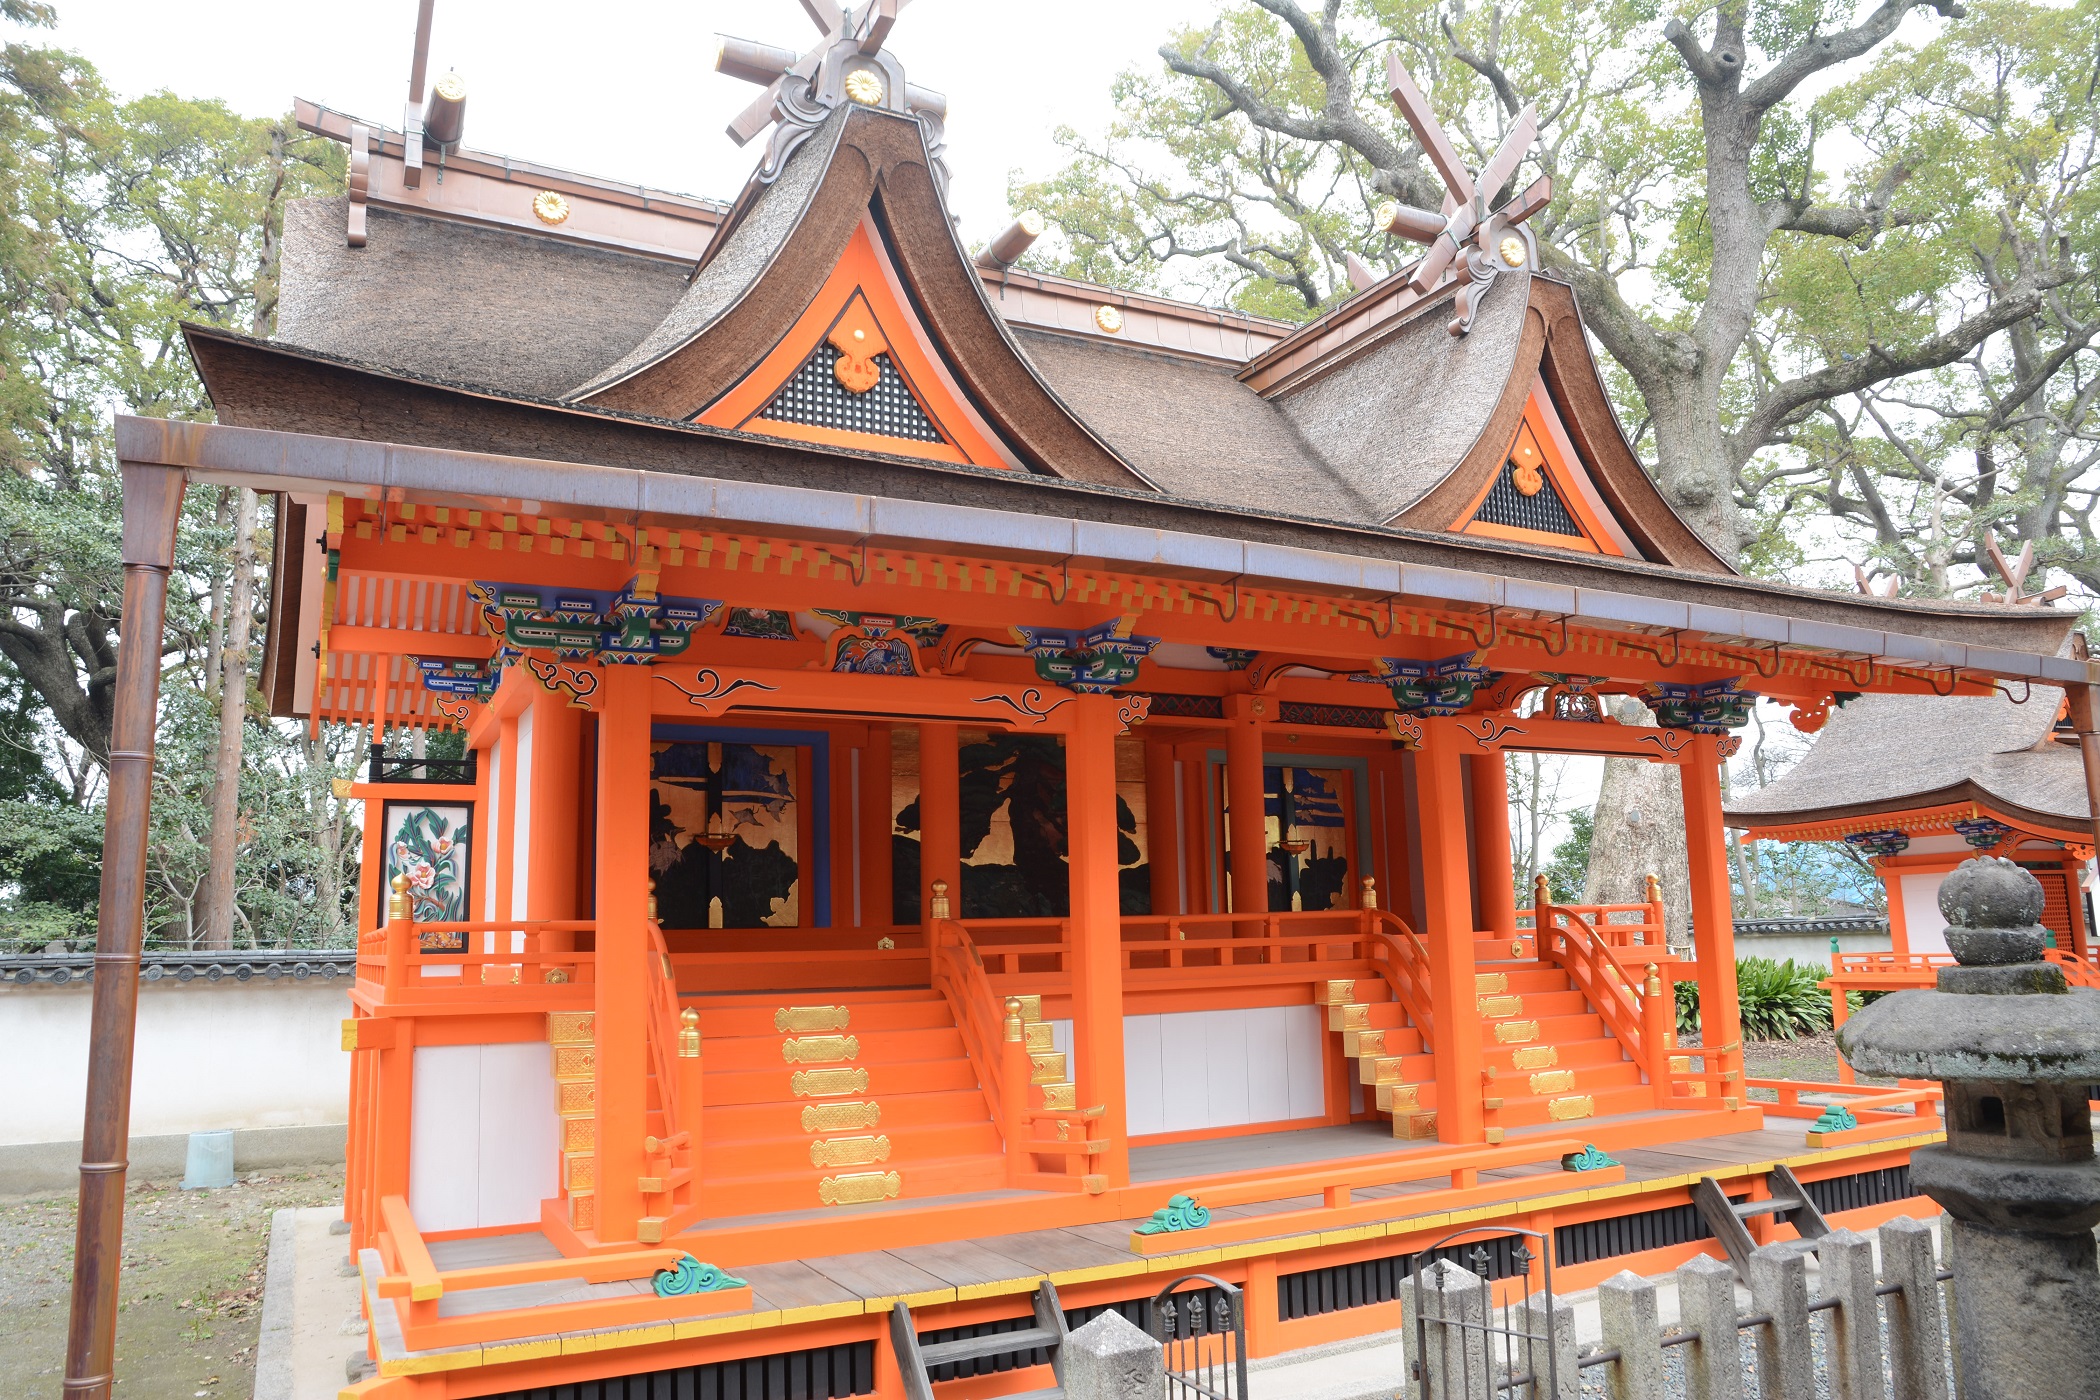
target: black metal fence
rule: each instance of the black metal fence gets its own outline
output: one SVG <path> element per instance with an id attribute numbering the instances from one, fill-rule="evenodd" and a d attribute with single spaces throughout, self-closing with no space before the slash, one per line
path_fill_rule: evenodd
<path id="1" fill-rule="evenodd" d="M 1206 1274 L 1189 1274 L 1173 1280 L 1152 1299 L 1150 1311 L 1151 1331 L 1163 1346 L 1168 1400 L 1246 1400 L 1249 1395 L 1243 1296 L 1239 1287 Z"/>

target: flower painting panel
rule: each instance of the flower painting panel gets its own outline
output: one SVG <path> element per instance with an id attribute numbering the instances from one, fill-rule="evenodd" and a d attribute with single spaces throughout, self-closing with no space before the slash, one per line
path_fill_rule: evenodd
<path id="1" fill-rule="evenodd" d="M 418 924 L 464 922 L 469 904 L 471 803 L 389 802 L 385 812 L 386 856 L 384 879 L 389 891 L 396 876 L 405 876 L 411 919 Z M 464 933 L 432 933 L 421 938 L 424 952 L 465 952 L 467 944 Z"/>

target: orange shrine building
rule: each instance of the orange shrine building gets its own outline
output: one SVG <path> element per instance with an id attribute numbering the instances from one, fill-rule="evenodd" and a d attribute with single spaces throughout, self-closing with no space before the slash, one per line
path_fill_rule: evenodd
<path id="1" fill-rule="evenodd" d="M 1551 194 L 1542 181 L 1490 208 L 1528 150 L 1530 126 L 1476 176 L 1396 69 L 1395 94 L 1454 195 L 1451 215 L 1380 211 L 1424 256 L 1302 327 L 1021 270 L 1029 217 L 972 256 L 943 205 L 942 98 L 910 83 L 885 40 L 896 6 L 807 4 L 824 29 L 807 53 L 731 41 L 721 66 L 764 87 L 733 133 L 763 148 L 751 181 L 725 205 L 483 155 L 459 142 L 460 86 L 416 87 L 407 131 L 301 104 L 302 122 L 350 146 L 350 194 L 290 209 L 278 337 L 190 329 L 217 423 L 121 419 L 131 618 L 152 618 L 185 482 L 250 485 L 279 503 L 263 690 L 276 716 L 370 729 L 358 969 L 342 1028 L 352 1105 L 344 1209 L 369 1326 L 367 1398 L 557 1395 L 649 1376 L 698 1396 L 995 1396 L 1055 1384 L 1028 1356 L 921 1367 L 918 1345 L 1028 1325 L 1045 1279 L 1074 1321 L 1198 1270 L 1239 1285 L 1257 1357 L 1394 1327 L 1408 1258 L 1456 1228 L 1544 1233 L 1564 1289 L 1713 1249 L 1688 1194 L 1703 1175 L 1754 1196 L 1784 1161 L 1843 1223 L 1915 1210 L 1903 1164 L 1937 1129 L 1930 1090 L 1870 1102 L 1844 1130 L 1745 1078 L 1736 1014 L 1721 767 L 1754 696 L 1815 708 L 1842 691 L 1914 697 L 2093 683 L 2046 610 L 1844 596 L 1741 577 L 1703 544 L 1650 483 L 1615 420 L 1570 286 L 1542 271 L 1526 220 Z M 1692 947 L 1667 947 L 1659 904 L 1567 909 L 1513 893 L 1504 759 L 1526 751 L 1621 756 L 1679 768 L 1690 849 Z M 109 840 L 120 882 L 145 808 L 153 674 L 125 672 Z M 85 1188 L 77 1321 L 116 1285 L 98 1245 L 112 1207 Z M 118 885 L 104 939 L 137 953 L 137 892 Z M 1677 1043 L 1673 983 L 1699 984 L 1703 1035 Z M 1641 695 L 1659 726 L 1613 724 L 1600 697 Z M 119 1006 L 96 1050 L 128 1065 Z"/>

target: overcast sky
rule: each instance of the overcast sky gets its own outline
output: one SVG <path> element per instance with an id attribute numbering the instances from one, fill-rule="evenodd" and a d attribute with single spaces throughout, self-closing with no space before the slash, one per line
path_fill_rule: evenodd
<path id="1" fill-rule="evenodd" d="M 816 34 L 795 0 L 603 0 L 583 5 L 535 0 L 437 0 L 431 73 L 456 68 L 469 87 L 466 143 L 475 149 L 698 195 L 732 198 L 756 162 L 760 143 L 739 150 L 722 130 L 757 90 L 712 71 L 717 33 L 803 49 Z M 1050 134 L 1061 123 L 1097 132 L 1109 120 L 1111 79 L 1134 64 L 1157 65 L 1156 49 L 1174 29 L 1215 12 L 1214 0 L 1064 0 L 1051 4 L 996 4 L 986 0 L 918 0 L 902 16 L 888 43 L 915 84 L 947 94 L 952 201 L 967 241 L 987 239 L 1005 223 L 1008 171 L 1047 176 L 1060 162 Z M 283 112 L 297 95 L 398 128 L 412 48 L 416 0 L 365 0 L 358 4 L 288 3 L 278 0 L 59 0 L 58 42 L 87 56 L 125 97 L 163 88 L 191 97 L 217 97 L 250 116 Z"/>

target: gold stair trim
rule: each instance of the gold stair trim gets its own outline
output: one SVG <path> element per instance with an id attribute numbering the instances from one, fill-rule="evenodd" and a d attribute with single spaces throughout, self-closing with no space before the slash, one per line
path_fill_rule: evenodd
<path id="1" fill-rule="evenodd" d="M 868 1071 L 863 1068 L 835 1068 L 797 1071 L 790 1076 L 791 1092 L 797 1097 L 834 1097 L 867 1092 L 869 1082 Z"/>
<path id="2" fill-rule="evenodd" d="M 850 1016 L 848 1008 L 836 1005 L 820 1006 L 793 1006 L 776 1009 L 773 1020 L 774 1030 L 781 1033 L 841 1032 L 848 1027 Z"/>
<path id="3" fill-rule="evenodd" d="M 573 1229 L 593 1229 L 595 1225 L 595 1198 L 593 1193 L 571 1194 L 568 1199 L 569 1222 Z"/>
<path id="4" fill-rule="evenodd" d="M 1031 1072 L 1031 1084 L 1048 1085 L 1068 1079 L 1066 1057 L 1064 1052 L 1030 1052 Z"/>
<path id="5" fill-rule="evenodd" d="M 870 1203 L 897 1197 L 901 1194 L 901 1176 L 894 1171 L 883 1173 L 856 1174 L 824 1178 L 819 1184 L 818 1193 L 820 1201 L 826 1205 Z"/>
<path id="6" fill-rule="evenodd" d="M 1345 1054 L 1349 1059 L 1386 1053 L 1384 1042 L 1386 1032 L 1382 1030 L 1350 1031 L 1343 1033 Z"/>
<path id="7" fill-rule="evenodd" d="M 881 1111 L 879 1104 L 874 1102 L 843 1102 L 839 1103 L 805 1105 L 801 1111 L 801 1124 L 804 1131 L 813 1133 L 869 1129 L 878 1125 Z"/>
<path id="8" fill-rule="evenodd" d="M 1511 1060 L 1513 1069 L 1525 1071 L 1549 1068 L 1558 1064 L 1557 1047 L 1549 1044 L 1522 1048 L 1512 1052 Z"/>
<path id="9" fill-rule="evenodd" d="M 1477 1002 L 1478 1014 L 1484 1018 L 1498 1018 L 1522 1015 L 1523 1003 L 1521 996 L 1511 995 L 1479 997 Z"/>
<path id="10" fill-rule="evenodd" d="M 1040 994 L 1023 994 L 1009 999 L 1019 1001 L 1022 1018 L 1025 1024 L 1042 1021 L 1042 999 Z"/>
<path id="11" fill-rule="evenodd" d="M 1405 1078 L 1404 1057 L 1359 1058 L 1359 1082 L 1369 1086 L 1402 1082 Z"/>
<path id="12" fill-rule="evenodd" d="M 1550 1100 L 1547 1106 L 1549 1118 L 1555 1121 L 1566 1121 L 1591 1117 L 1594 1113 L 1594 1098 L 1588 1094 Z"/>
<path id="13" fill-rule="evenodd" d="M 1024 1023 L 1024 1036 L 1027 1049 L 1031 1052 L 1049 1052 L 1054 1050 L 1054 1026 L 1045 1022 Z"/>
<path id="14" fill-rule="evenodd" d="M 1686 1074 L 1690 1073 L 1692 1069 L 1692 1055 L 1671 1055 L 1668 1060 L 1668 1068 L 1671 1073 Z"/>
<path id="15" fill-rule="evenodd" d="M 558 1116 L 562 1118 L 577 1118 L 595 1116 L 595 1081 L 577 1081 L 565 1083 L 558 1083 L 556 1087 Z"/>
<path id="16" fill-rule="evenodd" d="M 663 1241 L 667 1222 L 666 1217 L 643 1217 L 637 1221 L 637 1241 L 646 1244 L 659 1244 Z"/>
<path id="17" fill-rule="evenodd" d="M 1393 1083 L 1378 1086 L 1377 1105 L 1381 1112 L 1402 1113 L 1419 1111 L 1419 1084 Z"/>
<path id="18" fill-rule="evenodd" d="M 786 1039 L 782 1045 L 782 1053 L 786 1063 L 827 1063 L 857 1059 L 860 1047 L 857 1036 L 822 1035 L 818 1036 Z"/>
<path id="19" fill-rule="evenodd" d="M 566 1044 L 555 1044 L 553 1051 L 553 1072 L 557 1083 L 589 1080 L 595 1078 L 595 1046 L 591 1044 Z"/>
<path id="20" fill-rule="evenodd" d="M 1393 1136 L 1399 1139 L 1413 1141 L 1432 1139 L 1436 1136 L 1436 1115 L 1434 1111 L 1419 1112 L 1402 1112 L 1393 1117 Z"/>
<path id="21" fill-rule="evenodd" d="M 1539 1023 L 1533 1019 L 1528 1021 L 1505 1021 L 1496 1023 L 1493 1028 L 1496 1040 L 1500 1043 L 1525 1043 L 1535 1040 L 1539 1033 Z"/>
<path id="22" fill-rule="evenodd" d="M 866 1165 L 888 1161 L 891 1151 L 891 1141 L 885 1134 L 828 1139 L 811 1142 L 810 1157 L 812 1166 L 821 1168 Z"/>
<path id="23" fill-rule="evenodd" d="M 1480 973 L 1476 975 L 1476 994 L 1486 995 L 1508 992 L 1508 975 L 1504 973 Z"/>
<path id="24" fill-rule="evenodd" d="M 589 1153 L 568 1153 L 563 1156 L 563 1189 L 571 1193 L 588 1192 L 595 1188 L 595 1156 Z"/>
<path id="25" fill-rule="evenodd" d="M 1534 1095 L 1543 1095 L 1563 1093 L 1576 1088 L 1576 1079 L 1573 1070 L 1557 1069 L 1532 1074 L 1529 1079 L 1529 1092 Z"/>
<path id="26" fill-rule="evenodd" d="M 567 1152 L 590 1152 L 594 1150 L 595 1140 L 595 1118 L 581 1116 L 562 1120 L 562 1151 Z"/>
<path id="27" fill-rule="evenodd" d="M 594 1038 L 594 1011 L 560 1011 L 548 1013 L 549 1041 L 555 1044 L 589 1044 Z"/>
<path id="28" fill-rule="evenodd" d="M 1322 1004 L 1330 1006 L 1344 1005 L 1354 1001 L 1354 979 L 1328 980 L 1324 985 L 1322 995 Z"/>
<path id="29" fill-rule="evenodd" d="M 1070 1082 L 1042 1084 L 1043 1107 L 1047 1110 L 1062 1112 L 1076 1111 L 1076 1085 Z"/>
<path id="30" fill-rule="evenodd" d="M 1338 1031 L 1369 1030 L 1369 1004 L 1353 1003 L 1329 1008 L 1329 1028 Z"/>

